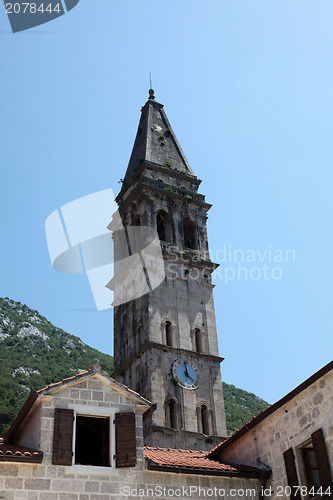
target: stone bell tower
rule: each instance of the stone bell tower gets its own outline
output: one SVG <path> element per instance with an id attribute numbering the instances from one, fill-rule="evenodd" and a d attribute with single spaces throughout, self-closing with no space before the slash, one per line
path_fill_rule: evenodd
<path id="1" fill-rule="evenodd" d="M 165 277 L 159 286 L 140 297 L 114 307 L 114 347 L 115 367 L 113 376 L 157 405 L 156 410 L 145 423 L 145 444 L 155 446 L 200 449 L 209 449 L 226 437 L 226 427 L 220 365 L 223 358 L 219 358 L 211 275 L 217 266 L 210 260 L 206 225 L 207 213 L 211 206 L 198 191 L 201 181 L 195 176 L 179 144 L 161 104 L 155 101 L 154 91 L 150 90 L 148 100 L 142 109 L 141 117 L 133 149 L 121 190 L 116 199 L 121 219 L 125 227 L 136 226 L 147 226 L 157 231 L 162 249 Z M 115 255 L 117 252 L 117 240 L 115 240 Z"/>

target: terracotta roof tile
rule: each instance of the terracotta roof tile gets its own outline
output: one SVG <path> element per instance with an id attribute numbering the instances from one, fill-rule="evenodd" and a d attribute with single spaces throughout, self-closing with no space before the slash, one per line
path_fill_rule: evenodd
<path id="1" fill-rule="evenodd" d="M 93 370 L 91 369 L 84 372 L 82 372 L 71 377 L 65 378 L 58 382 L 50 384 L 43 388 L 35 392 L 40 393 L 44 391 L 49 388 L 57 386 L 74 379 L 81 377 L 86 374 L 87 374 Z"/>
<path id="2" fill-rule="evenodd" d="M 30 461 L 35 463 L 42 461 L 43 453 L 23 446 L 19 446 L 6 443 L 3 442 L 3 438 L 0 441 L 0 461 Z"/>
<path id="3" fill-rule="evenodd" d="M 212 471 L 234 475 L 241 474 L 257 475 L 260 469 L 241 465 L 221 463 L 208 458 L 208 453 L 203 451 L 165 448 L 153 447 L 144 447 L 144 457 L 152 464 L 163 467 L 196 469 L 203 472 Z"/>

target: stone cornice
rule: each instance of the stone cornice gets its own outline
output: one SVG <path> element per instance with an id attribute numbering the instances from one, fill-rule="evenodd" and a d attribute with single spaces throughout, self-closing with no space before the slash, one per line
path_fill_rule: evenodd
<path id="1" fill-rule="evenodd" d="M 136 170 L 134 175 L 131 179 L 131 183 L 123 183 L 122 189 L 118 194 L 116 198 L 116 202 L 118 203 L 125 193 L 126 193 L 127 189 L 137 181 L 142 173 L 146 168 L 150 170 L 164 174 L 167 172 L 175 178 L 178 179 L 189 181 L 198 186 L 200 185 L 202 181 L 196 177 L 191 175 L 180 172 L 170 168 L 164 168 L 166 167 L 159 164 L 145 160 L 140 164 Z"/>
<path id="2" fill-rule="evenodd" d="M 127 361 L 121 365 L 121 367 L 116 370 L 112 371 L 111 377 L 115 377 L 123 372 L 135 361 L 140 358 L 143 353 L 150 349 L 156 349 L 165 352 L 169 352 L 177 354 L 182 354 L 193 357 L 197 359 L 204 359 L 220 363 L 225 359 L 219 356 L 214 355 L 205 353 L 198 353 L 198 352 L 181 348 L 167 346 L 166 344 L 162 344 L 149 341 L 143 344 L 138 352 L 129 357 Z"/>
<path id="3" fill-rule="evenodd" d="M 131 191 L 127 197 L 123 201 L 121 197 L 117 197 L 116 200 L 119 205 L 119 209 L 121 213 L 125 211 L 131 203 L 135 200 L 138 195 L 142 195 L 145 193 L 149 193 L 158 194 L 160 199 L 172 199 L 183 202 L 181 204 L 191 204 L 200 207 L 204 208 L 206 214 L 212 205 L 194 198 L 194 196 L 199 196 L 194 193 L 191 195 L 185 195 L 170 191 L 166 191 L 164 188 L 160 188 L 150 183 L 146 183 L 145 180 L 149 178 L 142 177 L 133 187 Z"/>

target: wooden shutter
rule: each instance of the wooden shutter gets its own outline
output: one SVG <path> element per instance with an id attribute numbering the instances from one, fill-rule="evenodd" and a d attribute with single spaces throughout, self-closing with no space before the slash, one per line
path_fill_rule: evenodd
<path id="1" fill-rule="evenodd" d="M 55 409 L 54 426 L 53 447 L 52 464 L 57 465 L 72 465 L 72 447 L 73 429 L 74 411 L 69 409 L 59 409 Z"/>
<path id="2" fill-rule="evenodd" d="M 295 458 L 292 447 L 283 453 L 288 482 L 288 484 L 291 488 L 292 493 L 291 494 L 290 498 L 294 498 L 298 500 L 302 500 L 299 492 L 296 493 L 296 491 L 295 486 L 299 486 L 296 468 L 295 463 Z"/>
<path id="3" fill-rule="evenodd" d="M 115 416 L 115 424 L 116 446 L 116 468 L 127 467 L 134 467 L 136 464 L 136 436 L 135 413 L 117 413 Z"/>
<path id="4" fill-rule="evenodd" d="M 332 486 L 330 467 L 329 463 L 323 435 L 322 429 L 319 429 L 311 435 L 316 461 L 318 468 L 318 472 L 321 485 L 324 491 L 330 486 Z"/>

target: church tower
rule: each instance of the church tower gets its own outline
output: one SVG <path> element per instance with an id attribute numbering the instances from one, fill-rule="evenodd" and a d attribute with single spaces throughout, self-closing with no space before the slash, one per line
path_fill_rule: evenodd
<path id="1" fill-rule="evenodd" d="M 145 444 L 152 446 L 197 449 L 209 449 L 226 437 L 226 427 L 220 365 L 223 358 L 219 358 L 211 275 L 217 266 L 210 260 L 206 225 L 207 213 L 211 206 L 198 191 L 201 181 L 195 176 L 179 144 L 161 104 L 155 101 L 154 91 L 150 89 L 148 101 L 143 107 L 135 142 L 121 190 L 116 199 L 123 226 L 147 226 L 157 231 L 162 250 L 165 276 L 161 284 L 140 297 L 114 307 L 114 348 L 115 366 L 113 376 L 157 405 L 156 410 L 145 422 Z M 117 255 L 117 238 L 115 242 L 115 255 Z"/>

